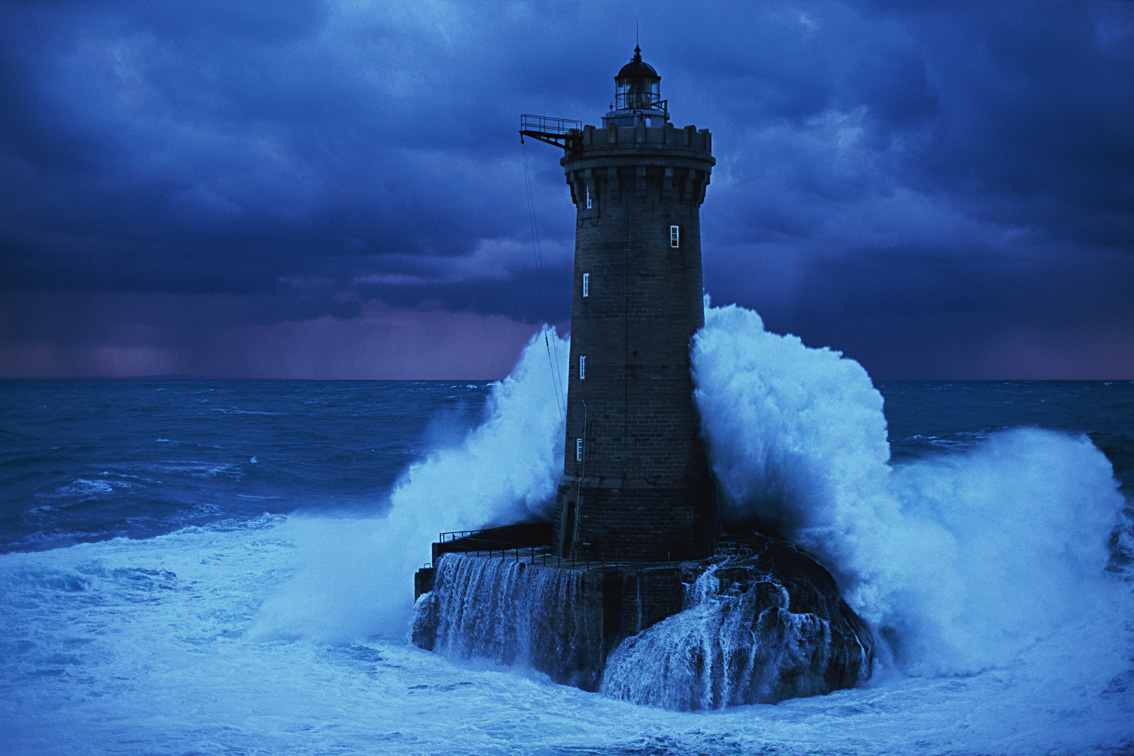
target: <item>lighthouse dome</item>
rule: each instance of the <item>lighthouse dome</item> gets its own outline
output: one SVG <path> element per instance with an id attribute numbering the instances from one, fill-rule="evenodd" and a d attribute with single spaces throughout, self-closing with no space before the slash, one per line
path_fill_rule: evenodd
<path id="1" fill-rule="evenodd" d="M 632 60 L 621 68 L 615 79 L 637 78 L 660 79 L 660 77 L 652 66 L 642 60 L 640 53 L 640 47 L 636 46 L 635 50 L 635 54 Z"/>

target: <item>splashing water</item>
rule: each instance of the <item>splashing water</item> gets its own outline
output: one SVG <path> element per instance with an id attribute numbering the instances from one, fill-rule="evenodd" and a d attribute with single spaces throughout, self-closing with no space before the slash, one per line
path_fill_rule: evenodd
<path id="1" fill-rule="evenodd" d="M 859 656 L 848 661 L 833 634 L 830 621 L 813 612 L 792 608 L 788 589 L 768 575 L 755 576 L 747 585 L 734 585 L 722 591 L 719 570 L 732 566 L 726 562 L 712 565 L 688 587 L 684 610 L 623 641 L 609 657 L 602 679 L 601 691 L 608 696 L 678 710 L 712 709 L 828 693 L 836 687 L 848 687 L 869 676 L 869 656 L 859 641 Z"/>
<path id="2" fill-rule="evenodd" d="M 456 445 L 436 449 L 402 473 L 390 494 L 386 516 L 372 519 L 334 519 L 294 516 L 289 523 L 300 550 L 303 563 L 296 575 L 262 607 L 251 632 L 253 636 L 299 636 L 334 642 L 377 636 L 404 638 L 412 608 L 413 573 L 428 556 L 429 545 L 440 532 L 475 528 L 547 516 L 562 466 L 564 421 L 556 401 L 549 350 L 560 359 L 559 372 L 565 374 L 569 343 L 548 326 L 530 340 L 510 376 L 492 385 L 481 424 Z M 548 350 L 545 337 L 555 348 Z"/>
<path id="3" fill-rule="evenodd" d="M 881 754 L 1130 754 L 1134 738 L 1134 604 L 1113 585 L 1130 576 L 1134 536 L 1129 526 L 1113 536 L 1110 581 L 1100 576 L 1098 551 L 1115 496 L 1105 461 L 1082 436 L 1020 430 L 989 436 L 981 429 L 1036 415 L 1042 400 L 1069 403 L 1052 414 L 1063 427 L 1088 428 L 1133 490 L 1129 384 L 893 386 L 896 446 L 911 462 L 874 464 L 851 440 L 885 456 L 881 434 L 858 432 L 882 416 L 865 375 L 815 392 L 806 369 L 859 372 L 855 364 L 767 333 L 738 311 L 744 333 L 730 333 L 712 310 L 704 336 L 767 352 L 763 381 L 782 384 L 783 410 L 766 418 L 797 438 L 798 450 L 777 445 L 757 423 L 746 436 L 715 437 L 717 468 L 742 441 L 759 450 L 751 464 L 796 455 L 806 474 L 763 482 L 791 496 L 770 497 L 758 518 L 741 495 L 730 500 L 730 518 L 795 521 L 861 606 L 873 606 L 899 657 L 890 672 L 855 690 L 700 715 L 636 706 L 482 663 L 455 663 L 404 643 L 412 569 L 424 559 L 434 530 L 518 516 L 540 497 L 501 492 L 498 513 L 474 510 L 455 476 L 506 492 L 507 470 L 535 459 L 545 477 L 530 475 L 532 490 L 555 484 L 561 428 L 553 412 L 545 433 L 518 441 L 501 427 L 496 453 L 472 454 L 473 429 L 461 443 L 443 443 L 400 478 L 402 510 L 394 514 L 392 495 L 374 502 L 374 521 L 276 514 L 247 519 L 259 504 L 166 478 L 155 499 L 217 508 L 224 521 L 130 531 L 127 536 L 70 546 L 116 490 L 52 514 L 50 542 L 0 556 L 0 753 L 6 754 L 371 753 L 575 755 L 588 753 Z M 35 397 L 71 398 L 44 415 L 42 428 L 94 443 L 63 448 L 56 487 L 80 480 L 131 481 L 124 466 L 102 467 L 127 445 L 160 444 L 162 460 L 182 460 L 165 429 L 178 426 L 198 442 L 214 430 L 191 412 L 157 412 L 145 423 L 124 422 L 122 438 L 109 443 L 59 418 L 82 415 L 90 396 L 122 395 L 112 407 L 151 416 L 151 394 L 227 393 L 235 404 L 308 404 L 357 408 L 362 396 L 388 396 L 375 418 L 445 403 L 435 387 L 322 386 L 164 385 L 5 387 L 29 415 L 44 411 Z M 290 434 L 285 425 L 259 425 L 258 470 L 297 463 L 298 471 L 252 490 L 270 493 L 286 482 L 306 504 L 314 493 L 333 505 L 357 486 L 330 487 L 308 468 L 327 454 L 290 454 L 295 445 L 342 431 L 342 420 L 325 408 L 311 414 L 312 433 Z M 887 529 L 877 545 L 852 526 L 825 539 L 820 528 L 834 518 L 798 509 L 821 483 L 843 493 L 838 507 L 864 506 L 874 493 Z M 490 389 L 510 410 L 485 414 L 517 429 L 555 401 L 537 398 L 552 383 L 539 378 L 547 353 L 539 344 L 532 369 L 509 378 L 527 385 Z M 420 446 L 418 422 L 393 429 L 382 420 L 374 435 L 389 434 L 392 460 Z M 727 348 L 717 356 L 734 364 L 761 365 L 761 360 Z M 824 423 L 835 423 L 847 441 L 814 451 L 827 438 Z M 359 638 L 375 631 L 398 637 L 328 645 L 324 639 Z M 230 444 L 184 458 L 222 461 Z M 35 473 L 58 457 L 19 461 Z M 871 552 L 883 561 L 873 573 L 862 568 Z M 701 354 L 697 363 L 703 379 L 715 369 Z M 982 663 L 994 666 L 977 674 L 951 674 Z M 394 520 L 401 529 L 387 538 L 379 531 Z M 858 413 L 859 423 L 840 422 L 840 412 Z M 794 370 L 802 382 L 795 389 L 783 375 Z M 734 374 L 737 392 L 753 377 Z M 265 641 L 247 637 L 254 622 Z M 747 464 L 738 453 L 736 482 Z"/>
<path id="4" fill-rule="evenodd" d="M 706 326 L 694 339 L 693 356 L 696 396 L 714 470 L 720 482 L 727 520 L 768 526 L 821 558 L 838 575 L 851 605 L 891 643 L 900 667 L 909 673 L 967 674 L 1010 660 L 1018 651 L 1086 612 L 1119 632 L 1130 603 L 1129 590 L 1103 573 L 1109 556 L 1107 542 L 1125 504 L 1108 459 L 1083 436 L 1026 428 L 996 433 L 972 450 L 891 466 L 881 397 L 860 365 L 828 349 L 808 349 L 795 337 L 767 333 L 757 313 L 733 306 L 706 309 Z"/>
<path id="5" fill-rule="evenodd" d="M 1130 590 L 1104 574 L 1108 540 L 1124 502 L 1107 459 L 1083 436 L 1027 428 L 997 433 L 969 451 L 891 465 L 881 398 L 863 367 L 832 350 L 806 348 L 798 338 L 767 333 L 757 313 L 736 306 L 706 309 L 706 325 L 693 341 L 695 395 L 728 522 L 760 525 L 783 535 L 819 557 L 839 580 L 849 602 L 890 644 L 900 670 L 920 674 L 966 674 L 998 664 L 1077 617 L 1089 616 L 1113 638 L 1130 614 Z M 546 516 L 561 469 L 563 426 L 542 334 L 531 340 L 510 377 L 492 386 L 483 421 L 458 444 L 436 450 L 406 470 L 393 489 L 385 517 L 362 520 L 292 517 L 288 526 L 299 545 L 304 565 L 261 609 L 251 634 L 296 636 L 335 641 L 371 636 L 404 637 L 413 607 L 407 587 L 436 533 Z M 549 333 L 562 364 L 568 353 L 567 341 Z"/>

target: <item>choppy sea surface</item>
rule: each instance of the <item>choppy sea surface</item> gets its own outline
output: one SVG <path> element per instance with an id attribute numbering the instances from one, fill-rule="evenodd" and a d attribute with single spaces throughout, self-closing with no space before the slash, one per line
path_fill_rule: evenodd
<path id="1" fill-rule="evenodd" d="M 1134 490 L 1134 382 L 942 382 L 881 384 L 892 467 L 945 464 L 1018 427 L 1042 428 L 1104 455 L 1125 510 L 1102 541 L 1109 557 L 1094 567 L 1100 593 L 1059 597 L 1070 609 L 1034 635 L 961 668 L 931 664 L 933 649 L 920 649 L 919 663 L 884 662 L 868 686 L 823 697 L 709 712 L 683 713 L 639 706 L 551 683 L 531 671 L 452 661 L 406 643 L 402 574 L 382 580 L 383 563 L 420 564 L 428 559 L 430 542 L 419 533 L 471 526 L 429 502 L 477 489 L 476 473 L 509 462 L 490 455 L 439 475 L 453 491 L 405 498 L 424 475 L 422 465 L 494 429 L 500 389 L 484 382 L 406 382 L 21 381 L 0 383 L 0 754 L 773 754 L 1134 754 L 1134 608 L 1130 588 L 1130 503 Z M 405 536 L 387 512 L 421 507 L 424 525 Z M 919 478 L 920 491 L 946 480 L 963 497 L 956 477 Z M 992 445 L 980 474 L 995 472 L 999 446 Z M 517 448 L 543 442 L 520 429 Z M 389 606 L 399 607 L 386 624 L 373 618 Z M 1025 555 L 1036 546 L 1026 539 L 1012 546 Z M 1017 623 L 989 633 L 1016 633 Z M 1019 468 L 1005 467 L 1008 486 Z"/>

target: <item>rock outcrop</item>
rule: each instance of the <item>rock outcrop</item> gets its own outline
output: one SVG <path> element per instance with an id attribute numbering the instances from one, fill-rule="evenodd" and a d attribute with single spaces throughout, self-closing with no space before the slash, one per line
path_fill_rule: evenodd
<path id="1" fill-rule="evenodd" d="M 607 659 L 601 687 L 602 693 L 640 703 L 682 710 L 777 702 L 787 698 L 824 694 L 856 685 L 871 676 L 873 646 L 869 629 L 841 598 L 834 579 L 817 561 L 788 542 L 756 536 L 744 538 L 737 556 L 713 562 L 696 577 L 687 592 L 686 609 L 623 641 Z"/>

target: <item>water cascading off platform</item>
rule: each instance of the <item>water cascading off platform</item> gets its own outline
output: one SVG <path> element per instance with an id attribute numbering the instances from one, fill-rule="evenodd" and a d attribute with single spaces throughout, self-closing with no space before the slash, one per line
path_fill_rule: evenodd
<path id="1" fill-rule="evenodd" d="M 870 676 L 873 646 L 868 628 L 839 597 L 833 578 L 819 563 L 787 542 L 754 536 L 724 543 L 721 556 L 696 562 L 639 564 L 563 563 L 547 547 L 504 550 L 489 554 L 449 553 L 438 558 L 431 589 L 418 598 L 412 633 L 414 644 L 455 659 L 481 658 L 544 672 L 554 681 L 643 704 L 686 710 L 775 702 L 792 697 L 822 694 L 856 685 Z"/>

